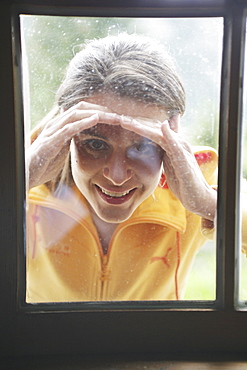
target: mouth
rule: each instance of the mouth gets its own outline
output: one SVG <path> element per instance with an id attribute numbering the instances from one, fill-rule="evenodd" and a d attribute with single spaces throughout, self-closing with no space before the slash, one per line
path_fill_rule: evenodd
<path id="1" fill-rule="evenodd" d="M 99 186 L 100 185 L 95 185 L 97 192 L 103 201 L 109 204 L 120 205 L 126 202 L 131 199 L 131 198 L 137 189 L 138 188 L 133 188 L 129 190 L 122 192 L 116 192 L 108 190 Z"/>

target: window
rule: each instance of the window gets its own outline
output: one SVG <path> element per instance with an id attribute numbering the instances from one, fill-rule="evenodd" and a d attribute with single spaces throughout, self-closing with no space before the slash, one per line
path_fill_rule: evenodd
<path id="1" fill-rule="evenodd" d="M 32 130 L 54 106 L 55 92 L 64 79 L 64 72 L 69 62 L 83 47 L 84 43 L 93 38 L 102 38 L 108 36 L 115 36 L 124 32 L 151 36 L 162 43 L 174 59 L 176 67 L 184 85 L 186 94 L 186 104 L 185 113 L 181 115 L 180 134 L 194 147 L 196 159 L 205 155 L 212 155 L 213 151 L 208 152 L 208 146 L 218 150 L 219 107 L 222 49 L 223 17 L 187 18 L 149 18 L 65 17 L 21 15 L 21 25 L 24 85 L 25 89 L 24 97 L 25 133 L 28 129 L 29 122 Z M 208 239 L 196 258 L 185 293 L 182 279 L 177 281 L 177 289 L 180 300 L 215 300 L 216 286 L 215 278 L 216 274 L 216 254 L 215 241 Z M 167 266 L 154 257 L 148 260 L 155 270 L 155 263 L 160 265 L 159 274 L 166 273 L 161 279 L 155 274 L 155 285 L 163 285 L 162 279 L 168 280 L 173 287 L 176 280 L 168 275 L 173 266 Z M 127 290 L 131 288 L 129 280 L 135 268 L 133 263 L 128 274 L 126 266 L 124 275 L 121 279 L 121 286 L 112 296 L 118 300 L 127 299 L 120 292 L 124 284 L 125 276 L 127 276 Z M 71 253 L 64 256 L 64 250 L 56 246 L 56 255 L 62 255 L 59 265 L 68 263 Z M 166 251 L 162 247 L 163 255 L 175 260 L 176 254 L 171 256 L 171 243 Z M 168 288 L 163 288 L 163 292 L 159 294 L 164 300 L 171 295 Z M 190 245 L 186 248 L 191 250 L 189 259 L 193 261 L 194 246 Z M 207 179 L 216 186 L 217 180 L 216 171 L 212 179 Z M 201 242 L 199 234 L 195 241 L 197 250 Z M 152 300 L 152 294 L 149 289 L 149 293 L 145 295 L 145 299 Z M 106 282 L 109 292 L 111 281 L 111 275 Z M 145 87 L 143 94 L 148 95 L 150 87 Z M 181 264 L 187 259 L 182 257 L 185 252 L 181 251 Z M 97 287 L 98 272 L 97 277 L 91 275 Z M 38 224 L 34 223 L 30 230 L 37 229 Z M 128 266 L 133 258 L 133 248 L 132 253 L 129 257 Z M 84 285 L 89 284 L 81 280 L 80 291 Z M 41 288 L 38 293 L 37 299 L 41 299 Z M 111 261 L 110 270 L 114 269 L 111 255 Z M 144 73 L 141 83 L 146 83 Z M 135 100 L 135 92 L 132 88 L 132 96 Z M 77 280 L 79 281 L 80 271 L 77 272 Z M 179 276 L 180 265 L 175 276 Z M 78 293 L 78 297 L 89 297 Z M 91 254 L 99 255 L 97 247 L 96 252 Z M 214 159 L 216 169 L 218 160 Z M 28 80 L 30 93 L 27 89 Z M 123 68 L 128 68 L 126 62 Z M 30 120 L 27 115 L 30 110 Z M 31 266 L 34 258 L 32 254 Z M 136 292 L 133 297 L 139 296 Z M 139 257 L 137 263 L 141 264 Z M 92 57 L 89 64 L 92 65 Z M 187 260 L 186 264 L 192 263 Z M 41 279 L 39 270 L 39 281 Z M 149 269 L 149 280 L 151 273 Z M 46 285 L 43 281 L 42 286 Z M 59 295 L 58 299 L 63 298 Z M 143 259 L 145 254 L 143 250 Z"/>
<path id="2" fill-rule="evenodd" d="M 240 140 L 238 128 L 241 124 L 241 91 L 243 52 L 245 29 L 245 13 L 244 2 L 204 1 L 191 1 L 185 6 L 180 0 L 176 0 L 176 6 L 170 1 L 159 2 L 151 5 L 145 3 L 144 8 L 137 2 L 126 3 L 124 8 L 117 2 L 102 4 L 92 3 L 88 6 L 78 6 L 76 1 L 63 1 L 63 7 L 57 1 L 44 8 L 43 2 L 30 0 L 12 7 L 16 2 L 1 4 L 1 32 L 4 52 L 1 67 L 1 99 L 2 107 L 1 144 L 0 148 L 3 160 L 1 168 L 3 181 L 1 188 L 1 254 L 1 327 L 5 339 L 1 349 L 1 355 L 93 353 L 138 353 L 145 352 L 152 354 L 159 352 L 173 355 L 178 352 L 183 355 L 190 353 L 191 357 L 200 352 L 215 354 L 220 352 L 225 359 L 229 353 L 235 358 L 239 354 L 244 356 L 246 348 L 246 312 L 235 307 L 237 299 L 235 295 L 237 282 L 235 278 L 235 268 L 236 248 L 239 244 L 238 223 L 238 215 L 235 223 L 235 209 L 238 209 L 240 173 L 237 160 L 240 153 Z M 21 300 L 23 289 L 24 266 L 23 245 L 24 236 L 23 227 L 24 212 L 23 207 L 24 192 L 23 149 L 23 114 L 21 96 L 20 69 L 20 54 L 18 14 L 82 15 L 101 16 L 159 16 L 180 17 L 190 16 L 205 17 L 224 17 L 224 45 L 222 75 L 220 134 L 220 163 L 218 241 L 217 299 L 215 304 L 199 302 L 186 304 L 182 302 L 173 310 L 171 306 L 149 303 L 108 305 L 103 303 L 92 309 L 89 304 L 85 309 L 72 304 L 68 306 L 50 305 L 48 310 L 38 306 L 29 310 Z M 12 38 L 14 42 L 14 56 L 12 60 L 11 27 L 11 20 L 13 29 Z"/>

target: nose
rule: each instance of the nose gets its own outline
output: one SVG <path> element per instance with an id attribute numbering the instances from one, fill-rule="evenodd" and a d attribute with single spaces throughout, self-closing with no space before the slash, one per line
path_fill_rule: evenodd
<path id="1" fill-rule="evenodd" d="M 112 154 L 111 158 L 109 158 L 107 163 L 103 169 L 103 173 L 104 177 L 111 181 L 114 185 L 119 186 L 120 186 L 130 179 L 132 176 L 132 170 L 129 165 L 128 163 L 128 159 L 124 154 L 119 151 L 116 154 L 116 152 Z"/>

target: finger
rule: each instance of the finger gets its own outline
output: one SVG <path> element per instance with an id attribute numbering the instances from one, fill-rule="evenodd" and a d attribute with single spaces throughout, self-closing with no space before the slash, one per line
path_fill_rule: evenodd
<path id="1" fill-rule="evenodd" d="M 181 118 L 180 114 L 176 114 L 172 116 L 168 119 L 169 125 L 171 129 L 172 130 L 178 133 L 179 132 L 180 124 L 180 118 Z"/>
<path id="2" fill-rule="evenodd" d="M 171 129 L 170 128 L 169 124 L 166 120 L 166 122 L 162 123 L 161 129 L 163 136 L 163 143 L 165 151 L 170 155 L 175 155 L 177 158 L 181 153 L 182 157 L 185 153 L 189 153 L 193 154 L 192 148 L 191 147 L 189 143 L 184 140 L 184 139 Z"/>
<path id="3" fill-rule="evenodd" d="M 151 140 L 160 146 L 164 151 L 168 151 L 172 155 L 177 155 L 177 151 L 180 150 L 182 154 L 184 149 L 192 153 L 191 149 L 189 144 L 185 141 L 174 131 L 170 127 L 170 122 L 167 121 L 161 122 L 157 120 L 153 120 L 142 118 L 135 119 L 130 117 L 121 116 L 121 126 L 126 129 L 130 130 L 134 132 Z"/>
<path id="4" fill-rule="evenodd" d="M 186 152 L 183 157 L 171 157 L 165 153 L 163 163 L 164 171 L 167 179 L 168 185 L 173 192 L 176 196 L 180 197 L 181 195 L 186 196 L 187 192 L 189 197 L 192 193 L 192 189 L 197 189 L 200 184 L 205 184 L 205 180 L 201 171 L 195 159 L 193 154 Z"/>
<path id="5" fill-rule="evenodd" d="M 45 128 L 42 133 L 42 136 L 50 137 L 63 133 L 69 135 L 73 135 L 67 137 L 68 140 L 75 134 L 85 129 L 92 127 L 98 123 L 119 124 L 119 120 L 120 120 L 119 116 L 115 113 L 111 113 L 99 111 L 83 111 L 78 109 L 66 113 L 58 117 L 50 122 Z M 71 129 L 68 127 L 71 126 Z M 76 131 L 75 133 L 74 128 Z"/>
<path id="6" fill-rule="evenodd" d="M 52 132 L 52 134 L 48 136 L 50 140 L 55 142 L 57 147 L 58 146 L 62 146 L 69 142 L 75 135 L 83 130 L 90 128 L 96 125 L 99 121 L 99 117 L 97 113 L 95 113 L 88 117 L 83 118 L 76 120 L 72 122 L 67 122 L 62 125 L 59 126 L 55 132 Z"/>
<path id="7" fill-rule="evenodd" d="M 53 133 L 50 137 L 57 138 L 59 144 L 66 143 L 72 139 L 75 135 L 100 123 L 114 124 L 118 124 L 119 120 L 119 116 L 117 114 L 113 113 L 101 112 L 93 113 L 88 117 L 84 117 L 83 114 L 81 119 L 81 114 L 78 114 L 73 117 L 73 121 L 68 123 L 64 124 Z"/>
<path id="8" fill-rule="evenodd" d="M 121 126 L 125 128 L 130 130 L 141 129 L 149 128 L 155 130 L 161 130 L 162 122 L 157 120 L 150 119 L 142 117 L 137 117 L 135 118 L 122 115 L 121 117 L 120 115 L 121 121 Z"/>
<path id="9" fill-rule="evenodd" d="M 159 145 L 162 146 L 162 136 L 161 127 L 161 123 L 162 122 L 143 119 L 137 118 L 139 119 L 130 118 L 132 117 L 121 116 L 120 119 L 120 123 L 121 127 L 130 131 L 134 132 L 139 135 L 147 138 Z"/>

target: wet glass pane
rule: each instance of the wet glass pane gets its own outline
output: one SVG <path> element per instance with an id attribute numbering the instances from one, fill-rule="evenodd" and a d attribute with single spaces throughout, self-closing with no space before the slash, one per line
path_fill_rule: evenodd
<path id="1" fill-rule="evenodd" d="M 246 231 L 247 219 L 246 205 L 247 199 L 247 146 L 247 133 L 246 116 L 245 114 L 244 130 L 243 153 L 243 179 L 241 199 L 241 203 L 243 207 L 241 224 L 242 228 L 242 246 L 241 250 L 242 252 L 240 256 L 240 295 L 239 297 L 241 301 L 247 301 L 247 235 Z"/>
<path id="2" fill-rule="evenodd" d="M 223 23 L 222 18 L 206 18 L 166 19 L 27 16 L 21 17 L 23 61 L 27 172 L 27 234 L 28 251 L 27 262 L 27 303 L 80 301 L 187 300 L 215 300 L 215 240 L 214 217 L 216 201 L 219 104 Z M 72 57 L 75 63 L 67 68 Z"/>
<path id="3" fill-rule="evenodd" d="M 242 216 L 241 220 L 242 238 L 242 246 L 240 256 L 240 276 L 239 297 L 240 301 L 247 301 L 247 232 L 246 228 L 247 222 L 247 213 L 246 209 L 247 199 L 247 112 L 246 108 L 247 98 L 247 82 L 246 78 L 247 74 L 247 59 L 246 61 L 247 53 L 245 49 L 245 55 L 244 78 L 244 87 L 243 110 L 243 125 L 242 158 L 242 173 L 241 194 Z"/>

